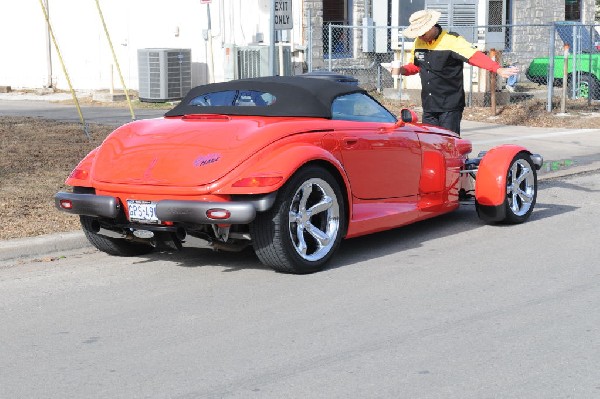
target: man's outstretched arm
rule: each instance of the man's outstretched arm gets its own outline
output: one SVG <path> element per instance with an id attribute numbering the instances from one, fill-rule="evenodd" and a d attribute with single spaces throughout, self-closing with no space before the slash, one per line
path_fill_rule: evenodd
<path id="1" fill-rule="evenodd" d="M 488 71 L 497 73 L 500 77 L 507 78 L 518 73 L 519 69 L 516 67 L 501 68 L 500 65 L 482 52 L 481 51 L 477 51 L 468 59 L 468 63 L 471 65 L 488 70 Z"/>

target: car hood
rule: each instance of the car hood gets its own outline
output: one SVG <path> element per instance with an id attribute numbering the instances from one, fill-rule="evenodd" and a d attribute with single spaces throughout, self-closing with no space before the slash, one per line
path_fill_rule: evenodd
<path id="1" fill-rule="evenodd" d="M 99 182 L 122 184 L 180 186 L 196 186 L 208 184 L 222 177 L 259 150 L 282 137 L 294 133 L 284 126 L 293 126 L 288 119 L 276 118 L 229 117 L 222 115 L 205 115 L 197 118 L 163 118 L 137 121 L 123 126 L 111 134 L 102 144 L 98 150 L 93 164 L 92 179 Z"/>

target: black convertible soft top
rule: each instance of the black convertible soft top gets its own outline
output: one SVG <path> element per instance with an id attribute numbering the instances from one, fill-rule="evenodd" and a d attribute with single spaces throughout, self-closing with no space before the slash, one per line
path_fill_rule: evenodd
<path id="1" fill-rule="evenodd" d="M 308 76 L 293 76 L 289 77 L 273 76 L 216 83 L 193 87 L 179 104 L 164 115 L 168 117 L 198 114 L 254 115 L 259 116 L 286 116 L 331 118 L 331 103 L 337 97 L 345 94 L 356 93 L 367 93 L 362 88 L 326 79 L 312 78 Z M 223 92 L 232 90 L 255 91 L 269 93 L 275 96 L 276 100 L 268 106 L 204 106 L 192 105 L 192 100 L 208 93 Z"/>

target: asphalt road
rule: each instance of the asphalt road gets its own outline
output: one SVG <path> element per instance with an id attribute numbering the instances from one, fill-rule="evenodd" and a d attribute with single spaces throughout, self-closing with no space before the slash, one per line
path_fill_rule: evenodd
<path id="1" fill-rule="evenodd" d="M 42 257 L 0 262 L 0 398 L 461 398 L 591 398 L 600 397 L 600 263 L 597 256 L 597 240 L 600 221 L 600 175 L 596 172 L 541 182 L 537 206 L 529 222 L 514 226 L 487 226 L 480 223 L 471 205 L 445 216 L 395 230 L 346 241 L 327 271 L 305 276 L 277 274 L 263 267 L 251 252 L 233 254 L 194 250 L 129 258 L 111 257 L 93 250 L 65 251 Z"/>
<path id="2" fill-rule="evenodd" d="M 15 100 L 6 98 L 12 98 L 5 95 L 4 99 L 0 94 L 0 116 L 16 116 L 52 119 L 68 122 L 80 123 L 81 119 L 77 108 L 73 105 L 66 104 L 41 100 Z M 118 126 L 133 121 L 129 108 L 102 106 L 82 106 L 80 107 L 85 123 L 95 123 Z M 146 119 L 158 117 L 162 117 L 166 111 L 165 109 L 135 109 L 134 112 L 135 119 Z"/>

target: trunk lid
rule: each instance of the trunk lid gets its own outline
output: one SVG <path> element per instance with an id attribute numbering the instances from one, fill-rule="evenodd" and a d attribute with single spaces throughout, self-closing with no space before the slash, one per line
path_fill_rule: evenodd
<path id="1" fill-rule="evenodd" d="M 274 123 L 282 118 L 266 118 L 232 117 L 221 115 L 205 115 L 197 118 L 190 117 L 166 118 L 136 121 L 119 128 L 108 137 L 98 150 L 93 166 L 92 179 L 101 182 L 121 184 L 178 186 L 182 187 L 206 185 L 224 176 L 253 154 L 284 135 L 285 129 L 275 128 Z"/>

